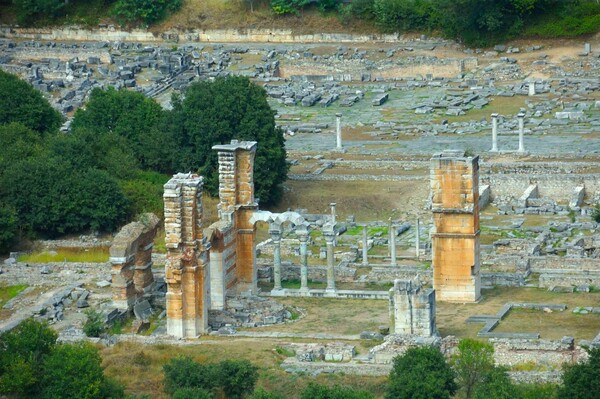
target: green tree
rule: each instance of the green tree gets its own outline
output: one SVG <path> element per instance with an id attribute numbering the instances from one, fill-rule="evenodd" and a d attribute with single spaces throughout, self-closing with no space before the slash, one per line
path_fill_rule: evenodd
<path id="1" fill-rule="evenodd" d="M 494 369 L 494 361 L 493 356 L 494 350 L 491 344 L 471 339 L 462 339 L 458 345 L 458 353 L 452 358 L 452 364 L 457 376 L 457 381 L 461 391 L 466 399 L 472 398 L 475 387 L 484 381 L 485 377 Z"/>
<path id="2" fill-rule="evenodd" d="M 226 360 L 218 364 L 218 378 L 221 386 L 227 398 L 232 399 L 238 399 L 246 396 L 253 392 L 258 376 L 257 368 L 248 361 L 244 360 Z"/>
<path id="3" fill-rule="evenodd" d="M 457 387 L 454 381 L 455 375 L 452 369 L 448 364 L 438 348 L 430 346 L 409 348 L 404 354 L 395 358 L 393 362 L 393 367 L 389 377 L 389 383 L 385 399 L 450 399 L 456 391 Z"/>
<path id="4" fill-rule="evenodd" d="M 56 346 L 52 352 L 43 359 L 40 395 L 41 398 L 53 399 L 57 398 L 66 399 L 94 399 L 99 398 L 104 382 L 103 372 L 101 366 L 101 359 L 97 349 L 89 343 L 80 343 L 76 344 L 64 344 Z"/>
<path id="5" fill-rule="evenodd" d="M 0 174 L 12 163 L 31 157 L 40 153 L 43 148 L 43 144 L 42 139 L 38 133 L 20 123 L 14 122 L 4 125 L 0 125 Z"/>
<path id="6" fill-rule="evenodd" d="M 284 398 L 280 395 L 269 391 L 267 391 L 261 388 L 257 388 L 253 393 L 253 394 L 248 397 L 248 399 L 282 399 Z"/>
<path id="7" fill-rule="evenodd" d="M 313 383 L 310 383 L 306 388 L 302 390 L 300 397 L 302 399 L 371 399 L 375 396 L 365 391 L 357 391 L 350 387 L 345 387 L 337 385 L 330 387 Z"/>
<path id="8" fill-rule="evenodd" d="M 39 19 L 51 20 L 63 15 L 65 8 L 65 4 L 69 1 L 61 0 L 13 0 L 13 4 L 15 5 L 17 21 L 22 24 L 31 24 Z"/>
<path id="9" fill-rule="evenodd" d="M 57 334 L 45 324 L 39 322 L 32 319 L 26 319 L 13 329 L 0 334 L 0 394 L 13 394 L 19 396 L 27 396 L 32 394 L 36 391 L 41 372 L 41 363 L 44 357 L 51 353 L 56 343 Z"/>
<path id="10" fill-rule="evenodd" d="M 102 332 L 103 332 L 104 328 L 103 315 L 99 312 L 91 309 L 84 312 L 86 313 L 87 319 L 85 323 L 84 322 L 83 330 L 86 336 L 91 337 L 99 337 Z"/>
<path id="11" fill-rule="evenodd" d="M 211 149 L 214 144 L 227 144 L 233 139 L 258 141 L 254 172 L 254 179 L 257 197 L 265 204 L 274 204 L 280 199 L 282 192 L 282 184 L 287 177 L 288 167 L 282 131 L 275 125 L 274 112 L 269 106 L 264 89 L 252 83 L 245 77 L 218 78 L 213 82 L 198 82 L 188 88 L 183 99 L 174 96 L 173 109 L 169 123 L 180 148 L 178 170 L 199 170 L 205 178 L 205 188 L 216 196 L 218 185 L 217 154 Z"/>
<path id="12" fill-rule="evenodd" d="M 182 0 L 117 0 L 113 12 L 122 25 L 129 23 L 136 23 L 145 25 L 149 25 L 164 19 L 169 12 L 174 12 L 180 9 L 182 4 Z"/>
<path id="13" fill-rule="evenodd" d="M 472 390 L 472 398 L 477 399 L 523 399 L 523 397 L 511 380 L 505 368 L 500 367 L 493 367 L 485 373 Z"/>
<path id="14" fill-rule="evenodd" d="M 29 128 L 43 134 L 56 132 L 60 126 L 62 121 L 62 116 L 55 110 L 50 105 L 40 92 L 34 89 L 31 85 L 15 76 L 0 70 L 0 93 L 2 93 L 2 98 L 0 101 L 0 125 L 16 122 L 20 123 Z"/>
<path id="15" fill-rule="evenodd" d="M 218 375 L 213 365 L 204 365 L 196 362 L 189 357 L 178 357 L 172 359 L 167 363 L 163 367 L 165 387 L 165 391 L 170 394 L 174 394 L 178 390 L 184 388 L 200 388 L 209 391 L 218 386 L 219 382 Z"/>
<path id="16" fill-rule="evenodd" d="M 563 384 L 558 391 L 558 399 L 592 399 L 597 397 L 600 390 L 600 348 L 593 348 L 588 351 L 589 357 L 585 362 L 563 366 Z"/>
<path id="17" fill-rule="evenodd" d="M 215 396 L 211 392 L 201 388 L 193 388 L 190 387 L 186 388 L 181 388 L 175 391 L 171 398 L 174 399 L 211 399 Z"/>
<path id="18" fill-rule="evenodd" d="M 81 108 L 76 112 L 71 126 L 74 134 L 82 138 L 86 145 L 90 145 L 95 140 L 99 142 L 93 150 L 95 156 L 99 154 L 98 149 L 117 149 L 117 154 L 109 154 L 108 160 L 122 159 L 131 164 L 127 152 L 132 153 L 143 168 L 152 168 L 160 171 L 164 171 L 163 163 L 169 164 L 158 157 L 165 155 L 160 148 L 169 148 L 170 138 L 165 136 L 157 129 L 165 113 L 158 103 L 140 93 L 127 90 L 116 90 L 112 87 L 105 90 L 97 88 L 93 89 L 85 108 Z M 172 153 L 167 153 L 168 158 L 176 156 Z M 117 137 L 122 137 L 126 141 L 119 141 Z"/>
<path id="19" fill-rule="evenodd" d="M 592 219 L 597 223 L 600 223 L 600 204 L 596 204 L 593 209 L 591 215 Z"/>
<path id="20" fill-rule="evenodd" d="M 0 203 L 0 253 L 6 253 L 14 243 L 18 235 L 18 217 L 14 208 L 8 204 Z"/>

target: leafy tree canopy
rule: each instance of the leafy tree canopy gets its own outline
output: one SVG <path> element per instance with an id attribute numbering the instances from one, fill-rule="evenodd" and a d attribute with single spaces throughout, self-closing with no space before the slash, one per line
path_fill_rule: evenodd
<path id="1" fill-rule="evenodd" d="M 288 168 L 283 135 L 280 129 L 275 125 L 274 112 L 269 106 L 264 89 L 252 83 L 245 77 L 218 78 L 213 82 L 201 82 L 191 85 L 186 91 L 183 99 L 175 97 L 173 101 L 172 119 L 170 125 L 174 131 L 173 136 L 178 137 L 179 147 L 179 170 L 199 170 L 205 178 L 205 186 L 213 195 L 217 195 L 218 183 L 217 156 L 211 148 L 216 144 L 227 144 L 233 139 L 258 141 L 258 146 L 255 160 L 254 177 L 256 195 L 264 204 L 274 204 L 280 199 L 282 192 L 281 184 L 286 179 Z"/>
<path id="2" fill-rule="evenodd" d="M 484 381 L 486 375 L 494 369 L 494 361 L 493 356 L 494 350 L 491 344 L 471 339 L 462 339 L 458 345 L 458 353 L 452 358 L 452 366 L 456 372 L 458 384 L 466 399 L 473 398 L 473 392 L 476 386 Z"/>
<path id="3" fill-rule="evenodd" d="M 587 361 L 579 364 L 565 365 L 563 372 L 563 386 L 558 389 L 558 399 L 589 399 L 596 398 L 600 389 L 600 348 L 593 348 L 588 351 L 589 357 Z"/>
<path id="4" fill-rule="evenodd" d="M 456 391 L 457 387 L 454 381 L 455 376 L 454 372 L 438 349 L 431 346 L 409 348 L 403 355 L 394 358 L 393 367 L 389 377 L 389 383 L 385 399 L 450 399 Z"/>
<path id="5" fill-rule="evenodd" d="M 56 132 L 60 126 L 62 121 L 62 116 L 55 110 L 50 105 L 44 98 L 40 92 L 34 89 L 31 85 L 12 74 L 0 70 L 0 93 L 2 93 L 2 99 L 0 102 L 0 125 L 17 122 L 41 134 L 52 133 Z"/>
<path id="6" fill-rule="evenodd" d="M 301 393 L 300 399 L 371 399 L 375 396 L 365 391 L 357 391 L 350 387 L 345 387 L 337 385 L 330 387 L 313 383 L 310 383 Z"/>

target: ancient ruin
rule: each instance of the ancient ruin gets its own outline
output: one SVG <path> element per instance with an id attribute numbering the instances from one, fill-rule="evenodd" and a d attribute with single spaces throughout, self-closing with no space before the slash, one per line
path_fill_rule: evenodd
<path id="1" fill-rule="evenodd" d="M 154 240 L 160 221 L 154 214 L 143 214 L 138 222 L 133 222 L 123 227 L 113 240 L 110 250 L 110 261 L 112 265 L 112 278 L 113 302 L 115 307 L 121 310 L 131 310 L 136 301 L 143 297 L 145 293 L 151 291 L 154 280 L 152 269 L 152 261 L 151 256 Z"/>
<path id="2" fill-rule="evenodd" d="M 431 195 L 434 229 L 432 236 L 432 261 L 434 272 L 433 285 L 440 301 L 473 302 L 480 298 L 480 270 L 479 237 L 480 233 L 479 220 L 479 170 L 478 157 L 465 157 L 463 151 L 447 151 L 436 155 L 431 160 Z"/>

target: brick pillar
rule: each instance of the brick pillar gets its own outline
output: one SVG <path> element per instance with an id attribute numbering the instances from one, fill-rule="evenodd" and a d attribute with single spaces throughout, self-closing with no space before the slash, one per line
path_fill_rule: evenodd
<path id="1" fill-rule="evenodd" d="M 209 275 L 207 246 L 204 241 L 201 221 L 202 213 L 202 178 L 192 174 L 177 174 L 164 185 L 165 227 L 167 254 L 165 269 L 165 279 L 167 283 L 167 333 L 177 337 L 194 337 L 207 332 L 207 310 L 210 304 L 208 289 Z"/>
<path id="2" fill-rule="evenodd" d="M 478 157 L 465 157 L 462 151 L 446 151 L 431 158 L 431 187 L 434 230 L 432 237 L 433 254 L 432 259 L 434 274 L 434 289 L 439 300 L 455 302 L 476 302 L 480 296 L 479 226 Z"/>
<path id="3" fill-rule="evenodd" d="M 218 151 L 219 167 L 219 212 L 222 220 L 230 217 L 236 231 L 236 254 L 237 290 L 257 292 L 257 270 L 255 264 L 256 228 L 250 221 L 251 216 L 258 208 L 254 195 L 253 171 L 256 148 L 256 142 L 239 142 L 233 139 L 231 144 L 213 146 L 214 150 Z"/>

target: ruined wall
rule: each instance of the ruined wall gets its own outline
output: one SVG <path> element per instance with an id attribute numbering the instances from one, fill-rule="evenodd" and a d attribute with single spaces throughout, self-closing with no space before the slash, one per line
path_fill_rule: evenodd
<path id="1" fill-rule="evenodd" d="M 478 157 L 464 157 L 461 153 L 454 151 L 446 151 L 431 158 L 431 189 L 434 230 L 432 237 L 432 261 L 434 272 L 434 287 L 438 299 L 443 301 L 466 302 L 477 301 L 480 296 L 479 223 L 479 194 Z"/>
<path id="2" fill-rule="evenodd" d="M 390 334 L 411 335 L 429 337 L 436 334 L 435 311 L 435 291 L 431 289 L 422 289 L 418 280 L 415 282 L 408 280 L 396 280 L 393 286 L 389 291 Z"/>
<path id="3" fill-rule="evenodd" d="M 151 289 L 153 283 L 152 264 L 151 256 L 154 238 L 160 222 L 156 215 L 150 213 L 142 215 L 139 221 L 130 223 L 122 228 L 115 237 L 109 250 L 112 269 L 112 280 L 113 300 L 115 307 L 125 310 L 130 310 L 138 299 L 142 297 L 144 293 Z"/>
<path id="4" fill-rule="evenodd" d="M 164 185 L 165 238 L 167 250 L 167 256 L 165 266 L 165 279 L 167 283 L 167 333 L 177 337 L 195 337 L 207 331 L 208 325 L 207 309 L 210 304 L 209 289 L 208 246 L 204 239 L 202 228 L 202 178 L 196 175 L 179 173 L 175 175 Z"/>
<path id="5" fill-rule="evenodd" d="M 576 187 L 584 185 L 587 196 L 600 191 L 600 175 L 596 174 L 580 174 L 576 173 L 570 174 L 534 174 L 528 173 L 526 174 L 496 174 L 486 175 L 482 181 L 491 186 L 491 194 L 493 199 L 499 196 L 512 196 L 518 199 L 532 183 L 537 184 L 539 195 L 543 197 L 549 197 L 557 201 L 569 201 L 573 196 L 573 192 Z"/>
<path id="6" fill-rule="evenodd" d="M 586 355 L 583 349 L 574 345 L 574 341 L 572 337 L 563 337 L 563 340 L 521 339 L 491 338 L 490 342 L 494 347 L 494 358 L 497 365 L 509 366 L 528 363 L 545 366 L 559 366 L 565 363 L 570 364 L 578 361 L 584 359 Z"/>

